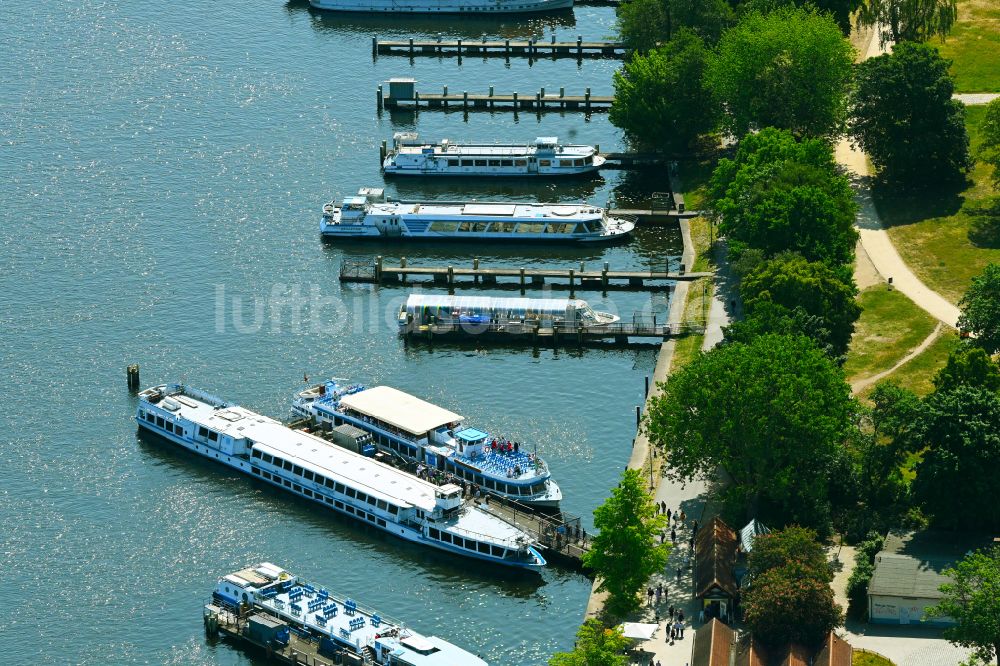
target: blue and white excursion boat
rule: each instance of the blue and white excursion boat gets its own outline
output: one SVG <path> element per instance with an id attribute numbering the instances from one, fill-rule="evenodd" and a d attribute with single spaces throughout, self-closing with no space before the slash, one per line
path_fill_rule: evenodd
<path id="1" fill-rule="evenodd" d="M 270 563 L 264 562 L 227 575 L 218 581 L 210 604 L 205 605 L 203 618 L 208 633 L 220 632 L 285 657 L 295 652 L 319 654 L 334 663 L 373 664 L 383 666 L 488 666 L 484 660 L 438 637 L 418 634 L 401 623 L 362 605 L 349 597 L 338 595 Z"/>
<path id="2" fill-rule="evenodd" d="M 525 446 L 472 427 L 464 426 L 462 416 L 391 387 L 379 386 L 368 389 L 361 385 L 342 386 L 333 380 L 305 389 L 294 397 L 293 414 L 315 420 L 321 427 L 330 428 L 350 424 L 372 434 L 376 446 L 406 460 L 452 474 L 488 492 L 540 507 L 555 507 L 561 499 L 561 490 L 551 477 L 547 464 L 533 452 L 528 452 Z"/>
<path id="3" fill-rule="evenodd" d="M 393 148 L 383 160 L 383 170 L 386 175 L 411 176 L 502 176 L 522 177 L 529 176 L 571 176 L 595 173 L 605 162 L 605 158 L 598 154 L 593 145 L 564 145 L 559 143 L 557 137 L 538 137 L 534 144 L 457 144 L 445 139 L 437 143 L 422 142 L 417 133 L 401 132 L 393 136 Z"/>
<path id="4" fill-rule="evenodd" d="M 568 9 L 573 7 L 573 0 L 309 0 L 311 6 L 318 9 L 336 11 L 378 13 L 408 13 L 499 14 L 541 12 Z"/>
<path id="5" fill-rule="evenodd" d="M 138 427 L 157 434 L 189 450 L 360 521 L 365 522 L 401 538 L 457 554 L 510 566 L 537 570 L 546 564 L 530 536 L 519 528 L 463 500 L 461 487 L 451 484 L 439 486 L 381 462 L 330 443 L 314 435 L 287 427 L 275 420 L 181 384 L 167 384 L 141 391 L 136 416 Z"/>
<path id="6" fill-rule="evenodd" d="M 347 197 L 338 207 L 333 201 L 324 205 L 320 226 L 321 235 L 328 238 L 363 240 L 456 240 L 475 241 L 580 244 L 607 243 L 626 240 L 634 229 L 636 220 L 622 216 L 611 216 L 605 209 L 586 204 L 530 203 L 429 202 L 387 200 L 381 188 L 362 188 L 356 196 Z"/>

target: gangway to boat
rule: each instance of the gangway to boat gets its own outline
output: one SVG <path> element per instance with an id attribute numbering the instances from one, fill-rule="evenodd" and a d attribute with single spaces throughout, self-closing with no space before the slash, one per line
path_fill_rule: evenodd
<path id="1" fill-rule="evenodd" d="M 582 557 L 589 547 L 590 539 L 592 535 L 588 535 L 581 523 L 580 517 L 564 512 L 541 512 L 515 500 L 492 496 L 475 501 L 480 508 L 514 525 L 531 536 L 538 543 L 546 548 L 546 557 L 551 562 L 557 559 L 563 563 L 576 567 L 582 567 Z"/>

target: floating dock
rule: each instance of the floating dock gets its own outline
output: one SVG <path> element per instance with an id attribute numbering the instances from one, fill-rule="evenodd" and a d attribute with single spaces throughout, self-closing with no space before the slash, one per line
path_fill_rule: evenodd
<path id="1" fill-rule="evenodd" d="M 652 289 L 650 282 L 659 282 L 661 288 L 668 288 L 676 281 L 690 281 L 712 276 L 710 272 L 688 272 L 683 264 L 675 271 L 612 271 L 606 261 L 601 270 L 587 270 L 582 261 L 578 268 L 482 268 L 478 259 L 474 259 L 471 267 L 441 266 L 409 266 L 405 257 L 401 259 L 398 266 L 386 265 L 381 255 L 372 260 L 344 260 L 341 265 L 340 282 L 372 283 L 377 284 L 418 282 L 422 279 L 450 288 L 519 288 L 522 293 L 528 288 L 539 288 L 547 284 L 556 287 L 569 289 L 572 294 L 576 289 L 611 290 L 633 290 Z"/>
<path id="2" fill-rule="evenodd" d="M 441 93 L 428 93 L 415 91 L 415 79 L 404 78 L 388 80 L 388 94 L 380 84 L 376 92 L 377 108 L 382 109 L 423 109 L 444 110 L 448 109 L 475 110 L 503 110 L 514 111 L 529 109 L 539 112 L 550 110 L 568 110 L 588 112 L 609 110 L 614 101 L 614 95 L 593 95 L 588 86 L 583 95 L 567 95 L 564 88 L 560 88 L 558 93 L 549 92 L 544 88 L 534 93 L 496 93 L 491 85 L 487 94 L 451 93 L 447 86 L 443 86 Z"/>
<path id="3" fill-rule="evenodd" d="M 688 322 L 670 323 L 654 316 L 637 315 L 616 323 L 595 325 L 572 323 L 557 323 L 547 327 L 541 326 L 537 320 L 528 322 L 472 323 L 453 321 L 443 321 L 436 324 L 411 324 L 400 327 L 400 332 L 409 340 L 422 340 L 432 341 L 436 338 L 486 339 L 525 343 L 535 346 L 582 345 L 587 343 L 612 341 L 616 344 L 628 344 L 631 338 L 642 338 L 658 341 L 704 332 L 704 324 Z"/>
<path id="4" fill-rule="evenodd" d="M 554 36 L 548 41 L 535 39 L 521 40 L 488 40 L 485 36 L 480 40 L 443 40 L 439 38 L 435 40 L 380 40 L 372 38 L 372 56 L 382 55 L 425 56 L 453 56 L 504 57 L 525 57 L 533 59 L 546 58 L 624 58 L 627 52 L 623 43 L 607 41 L 584 41 L 580 35 L 575 41 L 556 41 Z"/>
<path id="5" fill-rule="evenodd" d="M 513 524 L 531 536 L 546 549 L 544 553 L 549 562 L 558 561 L 563 564 L 582 569 L 582 557 L 589 547 L 590 536 L 582 526 L 579 517 L 566 513 L 548 513 L 536 510 L 518 502 L 494 496 L 487 501 L 483 500 L 477 501 L 479 508 Z"/>
<path id="6" fill-rule="evenodd" d="M 303 637 L 297 633 L 290 633 L 288 644 L 283 646 L 275 646 L 254 640 L 247 631 L 249 615 L 241 616 L 219 606 L 211 605 L 206 607 L 205 624 L 206 634 L 210 636 L 219 636 L 243 648 L 249 647 L 258 650 L 270 659 L 283 664 L 296 664 L 304 666 L 334 666 L 335 659 L 319 656 L 319 642 Z M 359 666 L 367 662 L 350 654 L 347 660 L 340 656 L 339 663 L 355 664 Z M 214 617 L 213 622 L 208 619 Z"/>

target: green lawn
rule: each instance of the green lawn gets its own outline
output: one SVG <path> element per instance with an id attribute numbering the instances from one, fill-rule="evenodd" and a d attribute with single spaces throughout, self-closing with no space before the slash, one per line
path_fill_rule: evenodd
<path id="1" fill-rule="evenodd" d="M 1000 262 L 1000 247 L 980 247 L 973 244 L 968 237 L 972 218 L 964 208 L 994 193 L 990 181 L 990 167 L 978 162 L 964 190 L 956 192 L 928 192 L 921 196 L 898 196 L 875 189 L 872 194 L 880 216 L 895 246 L 904 260 L 924 283 L 955 304 L 959 301 L 973 278 L 990 262 Z M 973 149 L 978 148 L 980 127 L 985 115 L 985 106 L 975 106 L 967 108 L 967 124 Z M 1000 59 L 996 68 L 1000 74 Z"/>
<path id="2" fill-rule="evenodd" d="M 852 658 L 852 666 L 895 666 L 894 662 L 878 654 L 859 650 L 854 650 Z"/>
<path id="3" fill-rule="evenodd" d="M 956 332 L 944 332 L 923 352 L 886 377 L 886 379 L 912 391 L 920 396 L 925 396 L 933 391 L 932 379 L 940 369 L 945 366 L 949 353 L 960 343 Z M 863 398 L 869 393 L 872 387 L 861 394 Z"/>
<path id="4" fill-rule="evenodd" d="M 951 71 L 956 79 L 956 89 L 960 92 L 1000 92 L 1000 5 L 994 0 L 958 0 L 959 18 L 952 31 L 944 43 L 932 41 L 939 49 L 943 57 L 953 60 Z"/>
<path id="5" fill-rule="evenodd" d="M 858 297 L 863 310 L 861 316 L 856 323 L 844 369 L 845 374 L 850 382 L 866 378 L 891 368 L 929 335 L 934 330 L 936 323 L 932 317 L 913 303 L 909 298 L 897 291 L 889 291 L 886 285 L 875 285 L 863 291 Z"/>

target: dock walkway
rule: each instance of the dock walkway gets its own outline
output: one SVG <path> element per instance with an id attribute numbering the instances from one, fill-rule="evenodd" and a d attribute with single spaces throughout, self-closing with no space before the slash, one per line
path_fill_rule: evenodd
<path id="1" fill-rule="evenodd" d="M 257 643 L 245 632 L 248 616 L 242 617 L 220 607 L 216 607 L 212 609 L 217 615 L 218 621 L 217 634 L 243 647 L 252 647 L 266 653 L 269 659 L 286 664 L 297 664 L 305 666 L 332 666 L 336 663 L 341 663 L 347 655 L 341 655 L 340 660 L 319 656 L 319 642 L 305 638 L 296 632 L 290 632 L 288 645 L 282 646 L 273 646 Z M 345 663 L 362 663 L 359 657 Z M 211 637 L 213 633 L 206 622 L 206 632 Z"/>
<path id="2" fill-rule="evenodd" d="M 405 40 L 382 40 L 372 37 L 372 55 L 434 56 L 525 57 L 536 59 L 544 57 L 599 58 L 623 58 L 627 51 L 623 43 L 607 41 L 584 41 L 580 35 L 575 41 L 556 41 L 554 35 L 550 41 L 534 39 L 522 40 L 488 40 L 485 36 L 480 40 L 441 40 L 422 40 L 410 38 Z"/>
<path id="3" fill-rule="evenodd" d="M 564 513 L 551 513 L 541 512 L 512 500 L 494 496 L 488 501 L 478 500 L 477 505 L 482 509 L 516 526 L 526 532 L 545 548 L 544 556 L 549 560 L 576 567 L 582 567 L 582 557 L 589 547 L 589 537 L 582 525 L 579 517 Z"/>
<path id="4" fill-rule="evenodd" d="M 465 110 L 516 111 L 526 109 L 538 111 L 567 110 L 588 112 L 609 110 L 614 102 L 614 95 L 593 95 L 588 88 L 583 95 L 567 95 L 563 89 L 559 94 L 548 92 L 544 89 L 531 93 L 514 92 L 497 94 L 491 90 L 489 94 L 449 93 L 446 87 L 439 93 L 414 92 L 412 96 L 392 96 L 384 93 L 382 85 L 377 88 L 377 107 L 381 109 L 405 108 L 439 110 L 456 109 Z"/>

